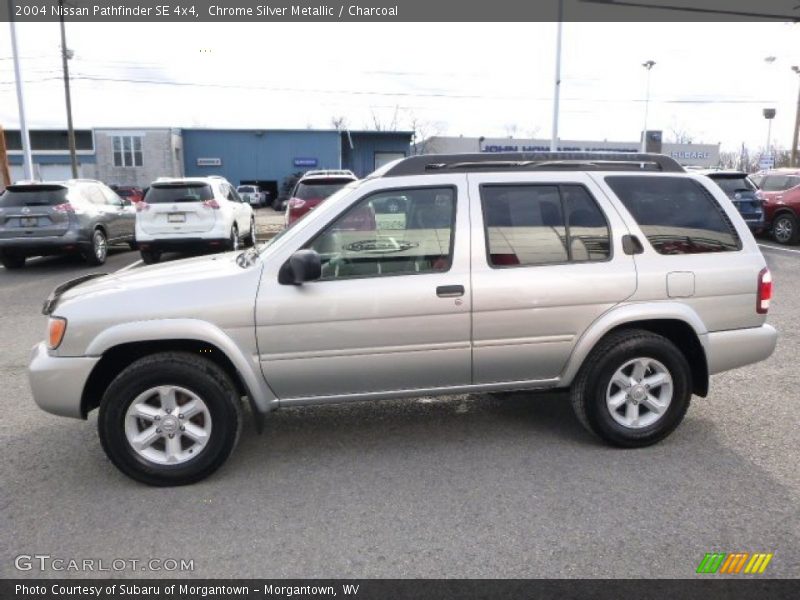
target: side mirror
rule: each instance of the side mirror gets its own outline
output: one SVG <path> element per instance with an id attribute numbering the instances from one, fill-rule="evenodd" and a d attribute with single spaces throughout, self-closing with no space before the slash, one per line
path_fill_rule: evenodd
<path id="1" fill-rule="evenodd" d="M 321 260 L 319 255 L 315 250 L 305 249 L 296 252 L 284 263 L 279 272 L 278 277 L 278 282 L 283 285 L 301 285 L 303 282 L 316 280 L 321 277 Z"/>

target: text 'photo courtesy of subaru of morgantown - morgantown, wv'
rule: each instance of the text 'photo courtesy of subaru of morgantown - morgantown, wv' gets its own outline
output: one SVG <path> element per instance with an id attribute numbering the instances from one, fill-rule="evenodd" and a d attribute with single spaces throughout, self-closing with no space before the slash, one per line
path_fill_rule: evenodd
<path id="1" fill-rule="evenodd" d="M 192 178 L 155 181 L 137 205 L 136 240 L 146 262 L 157 262 L 161 251 L 181 246 L 216 244 L 232 251 L 112 274 L 92 273 L 58 286 L 45 303 L 49 339 L 34 347 L 28 368 L 34 399 L 43 410 L 81 420 L 97 408 L 100 442 L 111 461 L 129 477 L 156 486 L 189 484 L 207 477 L 224 463 L 237 443 L 245 413 L 259 426 L 265 414 L 282 407 L 361 400 L 479 392 L 496 393 L 564 389 L 581 424 L 594 436 L 613 446 L 633 448 L 653 445 L 671 434 L 686 416 L 692 396 L 707 396 L 712 375 L 767 359 L 776 347 L 777 333 L 766 321 L 772 293 L 772 277 L 751 230 L 766 227 L 754 183 L 738 173 L 717 178 L 686 170 L 668 156 L 655 154 L 564 153 L 424 154 L 391 161 L 362 180 L 343 173 L 323 173 L 296 184 L 311 189 L 324 177 L 339 191 L 306 194 L 319 202 L 267 243 L 240 250 L 255 240 L 252 209 L 223 178 Z M 785 213 L 765 211 L 767 220 Z"/>

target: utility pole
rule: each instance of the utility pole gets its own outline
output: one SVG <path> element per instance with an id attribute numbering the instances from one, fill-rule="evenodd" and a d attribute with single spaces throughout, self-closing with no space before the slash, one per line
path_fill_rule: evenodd
<path id="1" fill-rule="evenodd" d="M 10 170 L 8 160 L 7 149 L 4 130 L 0 125 L 0 177 L 2 180 L 3 187 L 8 187 L 12 183 L 10 174 Z"/>
<path id="2" fill-rule="evenodd" d="M 558 21 L 557 32 L 554 95 L 553 121 L 550 148 L 551 151 L 557 151 L 558 145 L 559 106 L 560 101 L 561 69 L 561 56 L 563 13 L 563 0 L 558 0 Z"/>
<path id="3" fill-rule="evenodd" d="M 68 61 L 70 57 L 66 42 L 65 29 L 65 25 L 63 13 L 63 0 L 59 0 L 58 4 L 60 9 L 59 16 L 60 25 L 61 43 L 62 64 L 65 94 L 68 132 L 68 141 L 71 163 L 72 178 L 78 178 L 78 165 L 76 151 L 75 134 L 73 125 L 72 114 L 70 85 L 70 81 Z"/>
<path id="4" fill-rule="evenodd" d="M 641 152 L 644 153 L 647 151 L 647 128 L 648 114 L 650 91 L 650 74 L 652 67 L 656 64 L 654 60 L 649 60 L 641 65 L 647 69 L 646 90 L 644 118 L 644 125 L 642 133 L 641 148 Z"/>
<path id="5" fill-rule="evenodd" d="M 9 0 L 8 5 L 12 52 L 15 75 L 16 89 L 20 126 L 20 133 L 24 160 L 23 165 L 25 179 L 30 180 L 34 178 L 33 162 L 30 145 L 29 134 L 25 117 L 23 84 L 20 66 L 15 24 L 12 7 L 11 0 Z"/>
<path id="6" fill-rule="evenodd" d="M 800 87 L 799 86 L 795 123 L 792 141 L 791 156 L 790 166 L 794 167 L 800 166 L 797 159 L 798 151 L 798 139 L 800 132 Z M 800 66 L 794 65 L 791 69 L 800 77 Z"/>

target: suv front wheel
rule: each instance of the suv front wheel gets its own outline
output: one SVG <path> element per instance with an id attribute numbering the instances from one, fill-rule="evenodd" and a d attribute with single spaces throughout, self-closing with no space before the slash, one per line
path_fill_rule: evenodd
<path id="1" fill-rule="evenodd" d="M 233 384 L 222 369 L 209 360 L 185 352 L 164 352 L 138 359 L 119 374 L 104 392 L 99 411 L 98 428 L 101 443 L 110 460 L 125 474 L 148 485 L 163 486 L 191 484 L 207 477 L 221 466 L 233 450 L 241 431 L 241 406 Z"/>
<path id="2" fill-rule="evenodd" d="M 654 444 L 669 435 L 681 422 L 689 406 L 691 395 L 691 371 L 685 356 L 670 340 L 648 331 L 631 329 L 610 334 L 593 350 L 583 366 L 571 389 L 572 406 L 580 422 L 591 432 L 610 444 L 623 447 L 640 447 Z"/>
<path id="3" fill-rule="evenodd" d="M 98 266 L 104 264 L 106 261 L 108 249 L 108 244 L 106 234 L 100 229 L 96 229 L 93 233 L 90 241 L 91 247 L 85 251 L 84 258 L 87 263 L 92 266 Z"/>

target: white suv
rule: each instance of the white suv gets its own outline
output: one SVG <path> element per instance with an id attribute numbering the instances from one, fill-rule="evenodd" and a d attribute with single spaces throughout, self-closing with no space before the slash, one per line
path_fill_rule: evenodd
<path id="1" fill-rule="evenodd" d="M 149 264 L 158 262 L 163 251 L 237 250 L 243 241 L 248 245 L 255 243 L 255 218 L 251 206 L 242 199 L 231 184 L 221 176 L 190 178 L 162 178 L 153 183 L 142 201 L 137 204 L 135 237 L 144 263 Z"/>

